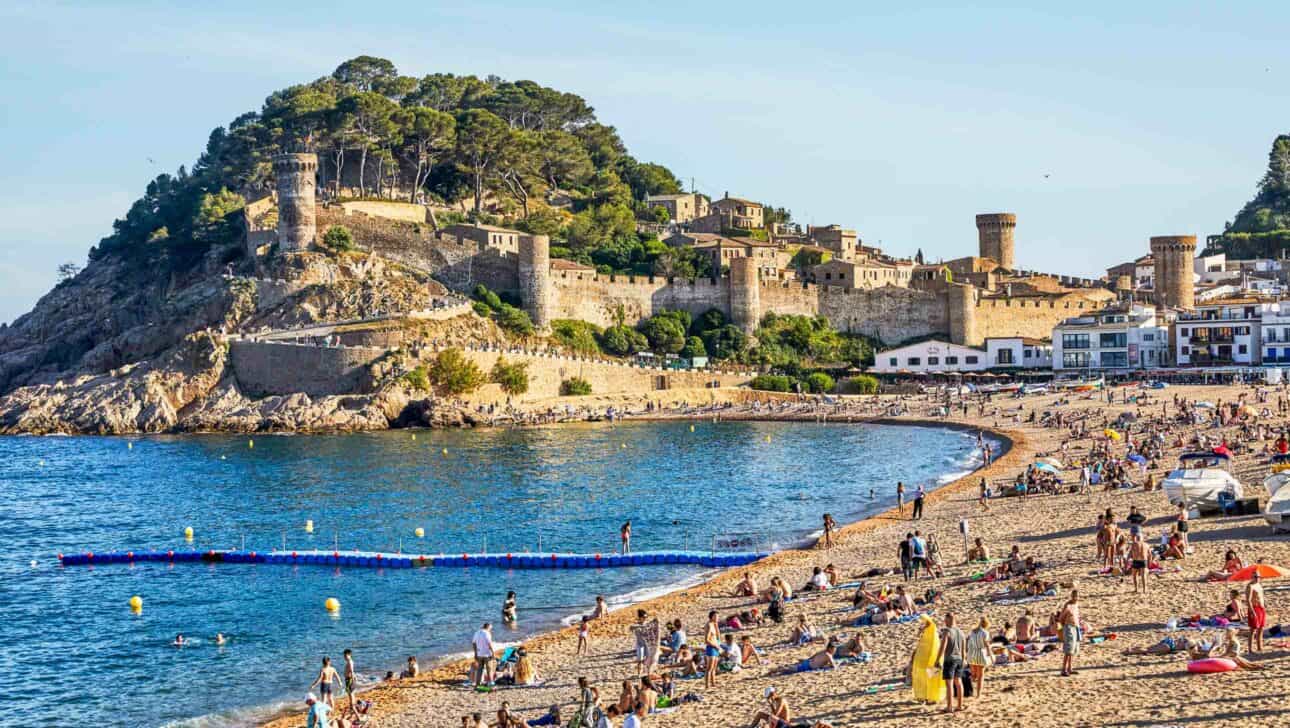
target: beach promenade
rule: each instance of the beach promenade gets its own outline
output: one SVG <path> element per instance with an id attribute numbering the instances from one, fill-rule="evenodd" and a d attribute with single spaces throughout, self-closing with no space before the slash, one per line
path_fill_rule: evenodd
<path id="1" fill-rule="evenodd" d="M 1155 401 L 1143 407 L 1131 404 L 1108 404 L 1101 393 L 1066 395 L 1071 401 L 1056 408 L 1057 395 L 994 398 L 983 417 L 975 404 L 944 421 L 948 425 L 989 428 L 1012 444 L 992 465 L 930 493 L 924 518 L 916 523 L 893 511 L 842 528 L 833 547 L 783 551 L 750 567 L 730 570 L 704 584 L 639 605 L 661 620 L 682 619 L 693 644 L 700 644 L 709 610 L 725 617 L 754 606 L 751 599 L 730 596 L 743 573 L 752 571 L 761 587 L 777 575 L 797 589 L 808 581 L 813 567 L 834 564 L 846 578 L 880 567 L 897 567 L 897 543 L 914 527 L 939 539 L 946 575 L 907 584 L 916 596 L 931 588 L 945 595 L 932 611 L 938 623 L 951 611 L 967 631 L 986 615 L 995 628 L 1016 620 L 1029 608 L 1040 626 L 1065 603 L 1070 588 L 1021 604 L 995 604 L 990 596 L 1002 586 L 982 582 L 954 585 L 955 580 L 981 570 L 965 563 L 960 521 L 998 557 L 1014 546 L 1041 562 L 1041 578 L 1078 587 L 1084 616 L 1094 631 L 1115 637 L 1082 647 L 1073 677 L 1060 677 L 1061 655 L 1055 651 L 1028 662 L 988 668 L 983 696 L 968 699 L 966 710 L 950 719 L 936 707 L 917 703 L 908 687 L 874 694 L 869 687 L 903 680 L 920 629 L 916 622 L 855 628 L 851 589 L 802 595 L 788 604 L 785 622 L 742 630 L 765 652 L 766 665 L 720 675 L 714 688 L 704 688 L 702 680 L 676 680 L 676 696 L 693 693 L 702 699 L 644 719 L 645 726 L 746 726 L 764 705 L 763 692 L 772 685 L 789 702 L 797 724 L 927 726 L 966 721 L 982 725 L 1077 726 L 1273 725 L 1284 715 L 1286 677 L 1290 675 L 1290 649 L 1274 645 L 1248 657 L 1270 669 L 1211 675 L 1188 674 L 1186 656 L 1127 656 L 1124 650 L 1158 643 L 1171 617 L 1222 613 L 1231 584 L 1202 582 L 1203 575 L 1222 566 L 1224 551 L 1234 549 L 1245 560 L 1290 565 L 1290 538 L 1272 536 L 1260 515 L 1193 519 L 1187 559 L 1164 561 L 1164 573 L 1149 577 L 1149 595 L 1134 595 L 1129 580 L 1099 575 L 1094 538 L 1097 515 L 1111 508 L 1120 523 L 1134 505 L 1147 517 L 1143 533 L 1152 544 L 1177 516 L 1162 492 L 1140 489 L 995 499 L 987 512 L 977 502 L 977 482 L 1014 477 L 1039 456 L 1057 452 L 1068 431 L 1027 421 L 1032 412 L 1058 411 L 1088 418 L 1090 435 L 1101 436 L 1101 421 L 1127 411 L 1152 418 L 1176 395 L 1192 400 L 1234 402 L 1241 393 L 1254 400 L 1254 387 L 1212 386 L 1151 391 Z M 384 683 L 364 693 L 379 726 L 461 726 L 463 716 L 478 712 L 491 723 L 504 700 L 520 719 L 536 719 L 558 703 L 567 722 L 578 694 L 577 679 L 585 676 L 606 705 L 618 701 L 623 680 L 635 677 L 632 632 L 635 608 L 617 611 L 593 623 L 589 655 L 575 658 L 576 632 L 571 628 L 526 640 L 542 684 L 480 693 L 464 686 L 465 663 L 447 663 L 415 679 Z M 848 665 L 835 670 L 787 675 L 771 674 L 811 656 L 820 646 L 788 646 L 789 628 L 800 613 L 829 635 L 860 633 L 875 657 L 870 663 Z M 1171 425 L 1157 477 L 1174 463 L 1176 439 L 1197 430 L 1262 449 L 1266 442 L 1246 439 L 1239 427 Z M 1259 485 L 1267 457 L 1250 454 L 1235 458 L 1249 497 L 1266 494 Z M 909 399 L 910 415 L 886 419 L 926 424 L 936 413 L 926 398 Z M 1290 595 L 1268 581 L 1269 625 L 1278 624 Z M 1069 441 L 1069 457 L 1087 454 L 1092 437 Z M 868 579 L 869 588 L 905 583 L 898 574 Z M 304 725 L 298 713 L 269 723 L 274 728 Z M 1287 421 L 1274 415 L 1256 421 L 1280 429 Z M 463 649 L 478 624 L 461 624 Z M 883 457 L 925 457 L 932 453 L 874 453 Z M 873 483 L 880 493 L 890 495 L 895 483 Z M 1270 391 L 1272 413 L 1279 393 Z M 302 689 L 313 676 L 301 675 Z M 586 595 L 588 613 L 595 595 Z"/>

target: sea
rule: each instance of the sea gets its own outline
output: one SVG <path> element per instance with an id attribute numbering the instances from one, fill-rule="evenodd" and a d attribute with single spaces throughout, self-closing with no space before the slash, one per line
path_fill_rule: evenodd
<path id="1" fill-rule="evenodd" d="M 301 707 L 324 654 L 339 662 L 343 648 L 352 649 L 364 682 L 374 682 L 415 655 L 423 669 L 460 654 L 482 621 L 498 622 L 506 591 L 518 592 L 519 623 L 494 628 L 495 639 L 511 643 L 570 622 L 590 609 L 598 593 L 617 609 L 702 581 L 715 572 L 698 566 L 659 565 L 606 570 L 377 569 L 257 564 L 151 563 L 61 567 L 57 554 L 90 551 L 200 548 L 382 550 L 418 554 L 477 552 L 612 552 L 623 521 L 633 521 L 633 550 L 783 549 L 817 536 L 824 512 L 845 524 L 893 506 L 896 482 L 933 489 L 979 466 L 976 434 L 948 429 L 870 424 L 758 422 L 633 422 L 503 430 L 404 431 L 335 435 L 199 435 L 131 437 L 0 437 L 0 673 L 6 685 L 2 724 L 29 726 L 237 726 L 253 724 L 289 707 Z M 323 608 L 328 597 L 341 601 L 335 614 Z M 128 606 L 132 595 L 144 600 L 137 615 Z M 170 645 L 180 633 L 189 641 L 182 649 Z"/>

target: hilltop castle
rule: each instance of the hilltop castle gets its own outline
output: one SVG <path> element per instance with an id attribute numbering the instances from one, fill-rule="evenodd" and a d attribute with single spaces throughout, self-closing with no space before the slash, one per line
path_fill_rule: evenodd
<path id="1" fill-rule="evenodd" d="M 536 326 L 546 330 L 555 319 L 577 319 L 604 326 L 635 323 L 665 309 L 683 309 L 696 315 L 717 308 L 745 332 L 752 333 L 765 313 L 824 315 L 841 331 L 870 335 L 888 343 L 938 334 L 957 344 L 979 345 L 988 337 L 1020 336 L 1046 339 L 1055 324 L 1084 310 L 1098 309 L 1117 295 L 1094 281 L 1015 270 L 1015 214 L 997 213 L 977 216 L 978 255 L 932 264 L 901 263 L 913 269 L 908 279 L 870 288 L 775 278 L 762 260 L 750 255 L 730 257 L 726 274 L 695 280 L 606 275 L 571 261 L 551 258 L 548 236 L 484 226 L 460 225 L 437 228 L 423 206 L 391 202 L 350 202 L 318 207 L 313 193 L 317 163 L 311 154 L 292 154 L 275 159 L 278 211 L 275 229 L 267 229 L 267 203 L 261 201 L 247 206 L 247 241 L 252 253 L 265 253 L 265 243 L 276 242 L 278 251 L 309 250 L 316 242 L 318 229 L 342 224 L 351 230 L 359 247 L 429 273 L 449 288 L 464 292 L 481 283 L 494 290 L 516 293 Z"/>

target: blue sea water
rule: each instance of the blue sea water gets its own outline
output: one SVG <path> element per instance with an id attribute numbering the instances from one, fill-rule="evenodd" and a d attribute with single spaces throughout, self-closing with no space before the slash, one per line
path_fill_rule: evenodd
<path id="1" fill-rule="evenodd" d="M 7 688 L 3 723 L 18 725 L 242 725 L 303 699 L 322 655 L 353 648 L 360 671 L 371 681 L 415 654 L 423 666 L 465 649 L 472 631 L 486 619 L 496 623 L 505 591 L 519 592 L 520 620 L 517 629 L 494 628 L 498 640 L 515 641 L 589 609 L 596 593 L 621 606 L 705 577 L 702 567 L 668 566 L 573 571 L 472 569 L 387 570 L 193 563 L 61 567 L 56 554 L 91 550 L 184 548 L 183 529 L 192 526 L 197 548 L 367 549 L 431 554 L 470 551 L 613 551 L 622 521 L 633 520 L 633 549 L 708 548 L 718 534 L 753 533 L 762 548 L 788 547 L 817 531 L 824 511 L 845 523 L 891 506 L 896 480 L 933 487 L 975 467 L 980 457 L 970 434 L 932 428 L 810 423 L 704 423 L 671 422 L 476 431 L 398 432 L 328 436 L 253 436 L 200 436 L 132 438 L 26 437 L 0 439 L 0 673 Z M 339 615 L 328 615 L 322 604 L 330 596 L 342 601 Z M 167 646 L 179 632 L 195 641 L 183 650 Z M 144 598 L 142 614 L 133 615 L 126 604 L 133 594 Z M 213 644 L 216 631 L 231 638 L 226 647 Z"/>

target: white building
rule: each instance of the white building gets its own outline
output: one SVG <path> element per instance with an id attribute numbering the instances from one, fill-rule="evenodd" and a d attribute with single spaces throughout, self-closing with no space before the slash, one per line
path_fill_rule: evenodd
<path id="1" fill-rule="evenodd" d="M 1080 371 L 1125 372 L 1136 369 L 1166 366 L 1169 361 L 1168 328 L 1158 319 L 1154 306 L 1131 304 L 1112 307 L 1086 315 L 1067 319 L 1053 328 L 1052 342 L 1053 369 L 1060 371 Z"/>
<path id="2" fill-rule="evenodd" d="M 988 367 L 1001 368 L 1049 369 L 1053 366 L 1053 346 L 1050 342 L 1028 337 L 990 337 L 985 339 Z"/>
<path id="3" fill-rule="evenodd" d="M 878 373 L 895 373 L 903 370 L 918 373 L 961 371 L 981 371 L 989 367 L 987 353 L 980 349 L 954 344 L 939 340 L 928 340 L 883 351 L 875 355 L 875 363 L 871 370 Z"/>
<path id="4" fill-rule="evenodd" d="M 1277 304 L 1267 299 L 1252 297 L 1234 297 L 1198 303 L 1194 312 L 1185 312 L 1179 315 L 1176 324 L 1175 361 L 1178 366 L 1218 366 L 1253 365 L 1261 363 L 1262 356 L 1260 331 L 1264 314 L 1276 310 Z"/>

